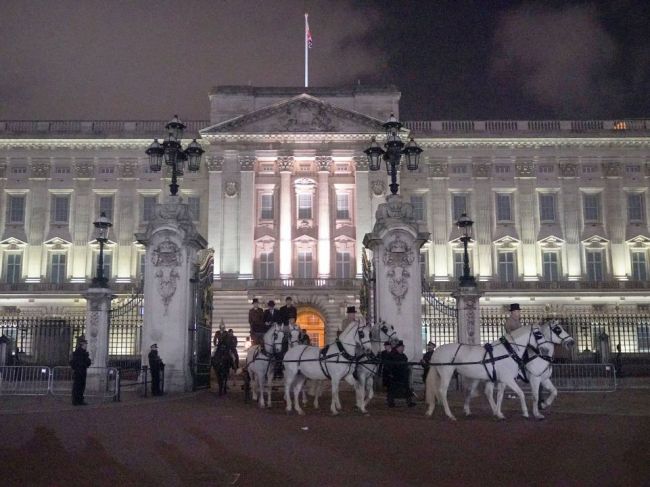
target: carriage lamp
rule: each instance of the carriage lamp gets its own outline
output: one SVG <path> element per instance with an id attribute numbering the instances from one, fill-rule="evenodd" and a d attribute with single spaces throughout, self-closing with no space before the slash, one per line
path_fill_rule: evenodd
<path id="1" fill-rule="evenodd" d="M 106 216 L 105 212 L 102 212 L 99 219 L 93 223 L 95 230 L 95 235 L 100 247 L 99 251 L 96 276 L 92 281 L 93 286 L 98 287 L 107 287 L 108 282 L 108 278 L 104 276 L 104 246 L 108 241 L 109 232 L 112 225 L 111 221 Z"/>
<path id="2" fill-rule="evenodd" d="M 162 145 L 156 138 L 145 152 L 149 157 L 149 166 L 152 172 L 159 172 L 162 168 L 163 162 L 172 169 L 172 178 L 170 186 L 170 194 L 173 196 L 177 195 L 179 188 L 177 177 L 183 175 L 186 161 L 190 172 L 195 172 L 199 170 L 200 166 L 201 157 L 204 151 L 199 143 L 194 139 L 184 150 L 181 142 L 184 130 L 187 126 L 181 121 L 176 114 L 165 126 L 169 134 L 163 140 Z"/>
<path id="3" fill-rule="evenodd" d="M 386 134 L 386 141 L 382 149 L 373 136 L 370 146 L 363 152 L 368 156 L 369 169 L 372 171 L 377 171 L 381 169 L 381 159 L 385 161 L 388 175 L 391 179 L 390 189 L 392 194 L 397 194 L 399 187 L 397 180 L 397 176 L 398 170 L 402 156 L 404 155 L 406 160 L 406 166 L 409 171 L 416 171 L 418 168 L 420 155 L 423 151 L 417 144 L 412 137 L 406 145 L 401 139 L 399 133 L 402 125 L 392 113 L 389 120 L 383 124 Z"/>
<path id="4" fill-rule="evenodd" d="M 463 274 L 460 278 L 460 286 L 476 286 L 476 282 L 474 276 L 470 274 L 469 258 L 468 249 L 468 245 L 472 238 L 472 233 L 473 221 L 468 217 L 466 213 L 462 213 L 456 224 L 462 233 L 460 239 L 463 244 L 464 251 L 463 258 Z"/>

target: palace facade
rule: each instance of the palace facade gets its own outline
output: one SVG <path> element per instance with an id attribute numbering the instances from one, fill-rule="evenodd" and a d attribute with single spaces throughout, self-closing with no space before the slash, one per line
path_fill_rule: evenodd
<path id="1" fill-rule="evenodd" d="M 623 120 L 603 121 L 405 121 L 405 128 L 424 150 L 417 172 L 400 168 L 400 193 L 413 204 L 415 217 L 432 238 L 420 251 L 420 270 L 440 296 L 452 293 L 462 272 L 463 249 L 455 223 L 465 211 L 474 222 L 474 239 L 470 246 L 471 267 L 484 293 L 482 305 L 499 309 L 516 300 L 523 307 L 563 312 L 576 309 L 643 308 L 649 307 L 650 237 L 648 222 L 648 183 L 650 176 L 650 121 Z M 333 335 L 345 317 L 346 306 L 359 305 L 364 235 L 372 230 L 376 208 L 389 192 L 387 171 L 370 172 L 364 153 L 372 137 L 384 138 L 383 122 L 392 114 L 399 117 L 400 92 L 393 88 L 266 88 L 222 86 L 210 92 L 210 121 L 186 121 L 185 142 L 196 137 L 206 151 L 199 173 L 185 172 L 180 191 L 208 245 L 215 250 L 214 326 L 222 320 L 242 336 L 247 335 L 247 313 L 252 297 L 283 303 L 285 297 L 291 295 L 299 308 L 299 320 L 319 343 Z M 114 222 L 104 264 L 116 295 L 128 294 L 142 278 L 144 250 L 133 234 L 144 230 L 155 204 L 167 196 L 170 174 L 151 172 L 144 152 L 154 137 L 163 138 L 165 121 L 0 121 L 0 311 L 55 314 L 73 312 L 86 306 L 82 295 L 95 272 L 98 249 L 93 236 L 93 223 L 102 211 Z"/>

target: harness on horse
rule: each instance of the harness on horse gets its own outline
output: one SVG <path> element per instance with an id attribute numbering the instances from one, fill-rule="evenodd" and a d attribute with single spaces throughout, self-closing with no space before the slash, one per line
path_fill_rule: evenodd
<path id="1" fill-rule="evenodd" d="M 517 364 L 519 368 L 519 376 L 523 381 L 527 383 L 529 382 L 527 376 L 525 364 L 523 358 L 519 357 L 514 349 L 508 341 L 503 335 L 499 340 L 504 346 L 509 355 Z"/>
<path id="2" fill-rule="evenodd" d="M 339 339 L 337 338 L 335 342 L 338 348 L 338 352 L 327 355 L 331 344 L 329 344 L 322 348 L 319 354 L 319 365 L 323 373 L 328 380 L 331 379 L 327 366 L 328 359 L 335 357 L 341 356 L 347 360 L 351 364 L 356 364 L 360 358 L 350 355 L 345 349 Z M 356 368 L 355 371 L 356 374 Z"/>

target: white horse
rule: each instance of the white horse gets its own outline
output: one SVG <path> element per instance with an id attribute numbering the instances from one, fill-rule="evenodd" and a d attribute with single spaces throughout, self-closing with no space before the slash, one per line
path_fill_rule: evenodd
<path id="1" fill-rule="evenodd" d="M 524 394 L 516 382 L 517 377 L 525 350 L 530 346 L 536 347 L 538 343 L 537 335 L 533 333 L 533 326 L 527 325 L 516 330 L 497 341 L 484 347 L 476 345 L 469 345 L 456 343 L 443 345 L 435 350 L 430 361 L 431 367 L 428 374 L 426 384 L 426 400 L 428 407 L 426 414 L 432 416 L 436 403 L 436 398 L 440 400 L 448 417 L 452 420 L 456 419 L 450 410 L 447 398 L 447 390 L 454 372 L 468 379 L 488 380 L 502 382 L 515 392 L 519 398 L 523 417 L 529 417 Z M 490 393 L 488 400 L 493 412 L 500 418 L 504 418 Z"/>
<path id="2" fill-rule="evenodd" d="M 333 344 L 326 346 L 322 351 L 318 347 L 303 345 L 298 345 L 288 350 L 284 357 L 285 377 L 285 393 L 286 409 L 289 413 L 293 407 L 300 415 L 304 414 L 299 401 L 301 391 L 306 379 L 317 380 L 330 379 L 332 387 L 331 411 L 333 415 L 338 414 L 341 407 L 339 396 L 339 386 L 342 379 L 354 386 L 357 398 L 357 405 L 364 409 L 360 395 L 360 391 L 352 375 L 355 363 L 363 354 L 371 351 L 370 336 L 370 327 L 356 321 L 351 323 L 340 335 Z M 291 395 L 292 391 L 294 396 L 293 405 Z"/>
<path id="3" fill-rule="evenodd" d="M 373 357 L 364 356 L 358 361 L 356 369 L 356 381 L 362 395 L 362 401 L 363 407 L 362 412 L 366 412 L 365 408 L 374 396 L 374 378 L 377 374 L 379 367 L 378 359 L 383 343 L 387 341 L 394 342 L 397 338 L 397 334 L 393 326 L 382 321 L 374 325 L 371 330 L 371 340 Z"/>
<path id="4" fill-rule="evenodd" d="M 566 348 L 574 345 L 574 339 L 563 329 L 558 319 L 544 321 L 537 329 L 533 328 L 533 333 L 537 339 L 536 347 L 529 346 L 523 357 L 526 371 L 526 376 L 530 384 L 533 397 L 532 409 L 534 418 L 545 419 L 539 411 L 539 396 L 540 384 L 551 393 L 541 405 L 541 409 L 545 409 L 551 405 L 557 396 L 557 390 L 550 380 L 552 372 L 552 362 L 556 344 L 560 344 Z M 476 389 L 480 381 L 476 380 L 469 385 L 465 398 L 464 410 L 466 415 L 470 415 L 470 399 L 476 396 Z M 493 413 L 498 416 L 497 411 L 501 412 L 501 406 L 505 387 L 504 383 L 499 383 L 497 396 L 496 409 Z M 485 394 L 493 396 L 494 383 L 488 381 L 485 386 Z"/>
<path id="5" fill-rule="evenodd" d="M 258 394 L 260 408 L 271 407 L 271 382 L 273 378 L 274 368 L 272 365 L 277 355 L 281 353 L 284 334 L 282 325 L 275 323 L 265 334 L 263 340 L 263 346 L 253 346 L 248 350 L 246 360 L 246 365 L 251 381 L 252 400 L 258 400 Z M 265 390 L 267 393 L 267 401 L 265 405 L 264 396 Z"/>
<path id="6" fill-rule="evenodd" d="M 310 395 L 314 398 L 313 403 L 314 410 L 319 408 L 319 399 L 322 391 L 323 381 L 319 380 L 311 380 L 307 383 L 308 387 L 302 387 L 302 402 L 303 406 L 307 404 L 308 400 L 308 395 Z M 289 348 L 292 348 L 296 345 L 300 345 L 300 329 L 297 325 L 293 325 L 290 330 Z"/>

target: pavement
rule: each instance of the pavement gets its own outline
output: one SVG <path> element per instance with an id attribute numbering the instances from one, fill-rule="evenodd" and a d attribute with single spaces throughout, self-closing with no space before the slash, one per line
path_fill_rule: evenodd
<path id="1" fill-rule="evenodd" d="M 425 416 L 423 403 L 409 409 L 402 403 L 390 410 L 381 394 L 370 403 L 368 416 L 354 411 L 352 394 L 342 393 L 343 413 L 335 418 L 329 412 L 329 393 L 321 399 L 321 409 L 306 408 L 307 416 L 285 413 L 280 391 L 274 394 L 274 407 L 260 410 L 255 403 L 244 404 L 242 391 L 235 388 L 224 398 L 212 391 L 144 398 L 126 392 L 121 402 L 96 402 L 84 407 L 73 407 L 67 397 L 32 397 L 0 396 L 0 484 L 4 486 L 105 486 L 263 486 L 415 486 L 436 484 L 445 486 L 534 485 L 591 486 L 646 485 L 650 472 L 650 389 L 624 389 L 608 393 L 561 393 L 543 421 L 521 418 L 518 401 L 504 400 L 505 422 L 492 419 L 484 397 L 473 400 L 473 417 L 462 416 L 462 398 L 458 392 L 450 392 L 451 406 L 459 421 L 449 421 L 438 406 L 432 419 Z"/>

